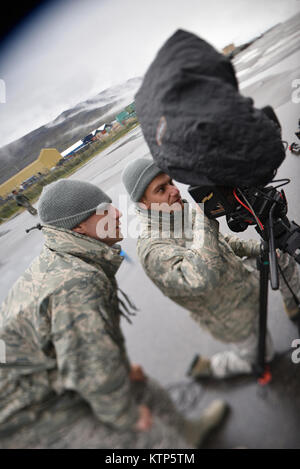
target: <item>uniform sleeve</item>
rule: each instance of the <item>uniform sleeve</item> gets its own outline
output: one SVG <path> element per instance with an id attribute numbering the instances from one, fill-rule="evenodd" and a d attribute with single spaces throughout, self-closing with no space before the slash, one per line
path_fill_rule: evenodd
<path id="1" fill-rule="evenodd" d="M 91 407 L 97 418 L 102 422 L 118 429 L 124 429 L 131 428 L 138 419 L 138 409 L 131 395 L 131 386 L 129 377 L 128 362 L 123 351 L 107 332 L 103 318 L 103 313 L 109 316 L 109 311 L 105 311 L 106 306 L 101 299 L 101 292 L 94 278 L 93 284 L 88 283 L 82 278 L 65 282 L 63 290 L 52 299 L 52 325 L 53 341 L 56 351 L 58 368 L 63 381 L 64 388 L 78 392 Z"/>
<path id="2" fill-rule="evenodd" d="M 247 257 L 258 257 L 260 253 L 260 242 L 252 239 L 247 241 L 240 239 L 236 236 L 226 234 L 224 237 L 226 242 L 227 242 L 237 256 L 242 257 L 246 256 Z"/>
<path id="3" fill-rule="evenodd" d="M 144 250 L 141 248 L 138 253 L 145 271 L 155 284 L 162 290 L 164 294 L 179 297 L 196 296 L 213 289 L 218 282 L 222 273 L 223 263 L 220 255 L 218 238 L 219 232 L 218 228 L 219 224 L 214 220 L 209 220 L 206 216 L 197 214 L 194 225 L 194 233 L 193 242 L 190 248 L 176 244 L 171 239 L 163 239 L 151 240 L 150 246 Z"/>

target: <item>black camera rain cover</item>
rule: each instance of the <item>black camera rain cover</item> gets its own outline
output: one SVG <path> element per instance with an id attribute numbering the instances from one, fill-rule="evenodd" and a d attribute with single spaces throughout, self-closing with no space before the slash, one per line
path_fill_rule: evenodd
<path id="1" fill-rule="evenodd" d="M 269 183 L 285 156 L 280 130 L 273 121 L 268 118 L 263 111 L 255 108 L 252 99 L 242 96 L 238 90 L 238 85 L 233 66 L 228 58 L 214 49 L 210 44 L 193 34 L 179 29 L 163 46 L 150 66 L 136 95 L 136 111 L 145 138 L 154 159 L 159 167 L 178 181 L 192 185 L 213 184 L 246 187 Z"/>

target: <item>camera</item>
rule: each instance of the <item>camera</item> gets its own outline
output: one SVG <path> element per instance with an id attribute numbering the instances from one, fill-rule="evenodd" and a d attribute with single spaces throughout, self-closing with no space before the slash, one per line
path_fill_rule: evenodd
<path id="1" fill-rule="evenodd" d="M 278 191 L 278 186 L 272 185 L 278 168 L 284 160 L 288 144 L 282 141 L 281 125 L 273 108 L 269 105 L 259 109 L 255 108 L 253 100 L 240 94 L 234 68 L 229 60 L 202 39 L 186 31 L 178 30 L 165 43 L 150 66 L 136 97 L 137 114 L 146 140 L 154 160 L 162 171 L 178 181 L 190 185 L 189 192 L 196 202 L 204 203 L 205 214 L 211 218 L 226 216 L 228 226 L 233 231 L 238 232 L 246 230 L 248 226 L 253 225 L 275 257 L 275 249 L 279 248 L 293 256 L 300 264 L 300 227 L 287 219 L 287 201 L 283 190 Z"/>
<path id="2" fill-rule="evenodd" d="M 246 230 L 250 226 L 254 226 L 264 241 L 268 241 L 271 235 L 270 228 L 274 233 L 275 248 L 279 248 L 283 251 L 291 255 L 300 265 L 300 226 L 293 221 L 289 221 L 287 216 L 288 206 L 286 197 L 283 190 L 278 191 L 278 186 L 275 187 L 273 186 L 245 188 L 233 188 L 222 186 L 190 186 L 188 191 L 196 202 L 204 204 L 204 211 L 206 216 L 213 219 L 225 216 L 229 228 L 235 232 L 241 232 Z M 272 183 L 281 182 L 287 184 L 289 180 L 279 180 Z"/>

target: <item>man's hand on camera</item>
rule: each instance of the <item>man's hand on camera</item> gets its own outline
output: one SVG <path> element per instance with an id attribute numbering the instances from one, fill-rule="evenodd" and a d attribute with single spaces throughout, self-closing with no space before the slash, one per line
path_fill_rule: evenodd
<path id="1" fill-rule="evenodd" d="M 147 406 L 143 405 L 139 405 L 139 417 L 137 422 L 135 425 L 135 429 L 139 431 L 148 431 L 151 427 L 153 422 L 152 415 L 150 410 Z"/>
<path id="2" fill-rule="evenodd" d="M 140 365 L 132 364 L 131 363 L 131 367 L 129 376 L 131 381 L 144 382 L 145 382 L 147 378 L 146 377 L 142 368 Z"/>

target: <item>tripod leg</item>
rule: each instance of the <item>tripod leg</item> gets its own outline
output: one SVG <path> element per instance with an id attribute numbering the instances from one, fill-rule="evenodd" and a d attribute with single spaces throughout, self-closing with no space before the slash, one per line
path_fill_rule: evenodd
<path id="1" fill-rule="evenodd" d="M 258 356 L 256 370 L 255 370 L 257 374 L 260 378 L 264 374 L 265 370 L 265 359 L 266 343 L 267 321 L 267 315 L 268 293 L 268 282 L 269 266 L 268 257 L 267 253 L 263 253 L 259 261 L 260 281 L 260 297 L 259 320 L 259 329 L 258 352 Z"/>

